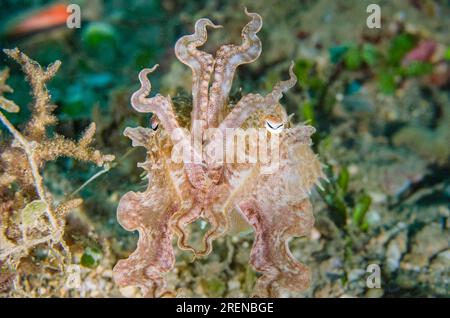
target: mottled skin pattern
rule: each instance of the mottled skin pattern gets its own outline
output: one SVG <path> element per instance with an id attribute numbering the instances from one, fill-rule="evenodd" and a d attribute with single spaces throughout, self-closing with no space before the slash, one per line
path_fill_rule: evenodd
<path id="1" fill-rule="evenodd" d="M 147 75 L 156 69 L 143 69 L 138 76 L 142 87 L 132 95 L 131 102 L 134 109 L 140 112 L 154 114 L 150 128 L 127 128 L 124 134 L 133 141 L 133 145 L 147 148 L 147 159 L 139 166 L 147 171 L 148 187 L 144 192 L 129 192 L 120 199 L 117 213 L 120 224 L 127 230 L 140 232 L 137 249 L 126 259 L 119 261 L 114 269 L 114 280 L 121 286 L 133 285 L 140 287 L 145 296 L 154 297 L 176 295 L 165 287 L 164 274 L 175 266 L 172 239 L 176 235 L 179 247 L 193 252 L 196 257 L 205 256 L 211 252 L 213 240 L 226 233 L 236 233 L 249 225 L 255 230 L 255 239 L 250 260 L 253 267 L 262 274 L 255 285 L 254 296 L 277 297 L 283 289 L 298 291 L 308 286 L 309 270 L 293 258 L 288 247 L 288 241 L 291 237 L 308 235 L 314 221 L 311 204 L 308 198 L 311 190 L 323 175 L 319 161 L 310 148 L 314 128 L 302 124 L 293 126 L 279 101 L 283 94 L 297 82 L 290 65 L 290 79 L 276 84 L 273 91 L 265 96 L 250 94 L 243 97 L 235 105 L 231 105 L 228 98 L 235 71 L 239 65 L 255 61 L 261 53 L 261 43 L 256 34 L 261 28 L 262 20 L 259 14 L 245 12 L 252 19 L 242 30 L 242 45 L 223 45 L 214 56 L 196 49 L 207 41 L 207 27 L 219 28 L 206 18 L 197 21 L 194 34 L 182 37 L 176 42 L 175 50 L 177 58 L 192 69 L 193 84 L 191 118 L 187 121 L 181 117 L 170 97 L 156 96 L 148 97 L 151 87 Z M 203 150 L 199 152 L 192 146 L 196 141 L 206 146 L 219 142 L 220 134 L 205 134 L 206 128 L 217 128 L 224 133 L 227 129 L 271 127 L 265 132 L 270 140 L 275 132 L 280 138 L 279 155 L 279 168 L 273 173 L 262 173 L 268 162 L 244 163 L 227 163 L 217 162 Z M 203 238 L 203 245 L 200 251 L 189 245 L 189 234 L 185 227 L 201 217 L 212 225 Z M 198 163 L 178 162 L 171 160 L 172 147 L 180 142 L 189 145 L 191 153 L 199 159 Z M 188 122 L 187 130 L 180 132 L 180 122 Z"/>

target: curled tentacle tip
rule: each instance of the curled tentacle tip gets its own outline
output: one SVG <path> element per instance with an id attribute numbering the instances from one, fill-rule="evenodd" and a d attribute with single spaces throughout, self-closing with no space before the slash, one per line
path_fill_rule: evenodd
<path id="1" fill-rule="evenodd" d="M 291 61 L 289 69 L 289 73 L 291 78 L 293 78 L 297 79 L 296 74 L 295 76 L 294 68 L 295 64 L 294 61 Z"/>
<path id="2" fill-rule="evenodd" d="M 143 68 L 145 69 L 141 70 L 141 73 L 146 74 L 148 74 L 154 72 L 159 66 L 159 64 L 155 64 L 153 67 L 149 68 Z"/>
<path id="3" fill-rule="evenodd" d="M 261 30 L 262 26 L 262 17 L 257 13 L 249 12 L 245 6 L 244 8 L 245 14 L 253 19 L 252 20 L 247 26 L 250 27 L 251 32 L 257 33 L 257 32 Z"/>
<path id="4" fill-rule="evenodd" d="M 212 22 L 213 21 L 207 20 L 210 22 L 206 25 L 215 29 L 223 28 L 222 27 L 224 26 L 217 24 L 217 25 Z"/>
<path id="5" fill-rule="evenodd" d="M 147 75 L 155 71 L 158 66 L 159 68 L 159 64 L 157 64 L 152 67 L 153 68 L 145 68 L 141 70 L 138 76 L 141 83 L 144 87 L 147 95 L 149 92 L 149 90 L 147 86 L 150 84 L 147 78 Z"/>
<path id="6" fill-rule="evenodd" d="M 244 7 L 244 11 L 247 16 L 257 15 L 259 14 L 255 13 L 249 12 L 247 7 L 245 5 Z"/>
<path id="7" fill-rule="evenodd" d="M 196 21 L 196 27 L 204 27 L 208 26 L 217 29 L 217 28 L 221 28 L 224 26 L 220 25 L 217 25 L 213 23 L 210 19 L 206 18 L 202 18 Z"/>
<path id="8" fill-rule="evenodd" d="M 262 25 L 262 18 L 258 13 L 254 12 L 249 12 L 247 8 L 248 7 L 244 7 L 245 14 L 255 20 L 257 20 L 258 23 L 261 27 Z"/>
<path id="9" fill-rule="evenodd" d="M 293 69 L 295 65 L 295 62 L 292 60 L 290 64 L 290 69 Z"/>
<path id="10" fill-rule="evenodd" d="M 288 81 L 290 86 L 289 88 L 293 87 L 297 81 L 297 76 L 295 75 L 294 68 L 295 63 L 292 60 L 289 69 L 289 73 L 290 77 Z"/>

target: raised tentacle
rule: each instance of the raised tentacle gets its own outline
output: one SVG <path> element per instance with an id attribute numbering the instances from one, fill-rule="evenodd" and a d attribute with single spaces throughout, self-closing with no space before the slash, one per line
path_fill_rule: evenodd
<path id="1" fill-rule="evenodd" d="M 249 13 L 245 7 L 245 14 L 253 19 L 243 28 L 241 36 L 243 40 L 241 46 L 231 45 L 225 45 L 220 47 L 216 54 L 216 64 L 214 72 L 214 79 L 210 91 L 210 98 L 207 117 L 208 127 L 217 127 L 219 119 L 219 115 L 223 109 L 228 97 L 232 84 L 235 71 L 239 65 L 251 63 L 259 57 L 262 49 L 261 42 L 256 34 L 262 27 L 262 17 L 256 13 Z"/>
<path id="2" fill-rule="evenodd" d="M 220 138 L 226 134 L 226 130 L 231 128 L 232 129 L 240 127 L 249 116 L 254 112 L 265 107 L 276 104 L 287 90 L 293 87 L 298 80 L 293 71 L 294 63 L 292 62 L 289 69 L 290 78 L 288 80 L 277 83 L 271 93 L 268 94 L 264 97 L 258 94 L 249 94 L 243 97 L 221 123 L 218 130 L 211 139 L 210 144 L 217 142 L 217 138 Z"/>
<path id="3" fill-rule="evenodd" d="M 197 50 L 198 47 L 204 44 L 207 40 L 207 26 L 214 28 L 219 28 L 222 26 L 213 24 L 209 19 L 204 18 L 197 21 L 195 25 L 195 33 L 181 37 L 176 43 L 175 48 L 175 53 L 178 59 L 184 64 L 189 66 L 192 70 L 192 90 L 193 100 L 192 123 L 193 125 L 200 124 L 201 132 L 203 131 L 206 125 L 206 118 L 208 103 L 208 87 L 214 66 L 214 59 L 211 54 Z"/>
<path id="4" fill-rule="evenodd" d="M 180 128 L 175 116 L 170 97 L 165 97 L 159 94 L 156 95 L 150 98 L 146 97 L 150 94 L 151 88 L 151 84 L 147 77 L 147 75 L 153 72 L 159 65 L 157 64 L 150 69 L 146 68 L 141 71 L 138 76 L 141 86 L 136 92 L 134 92 L 131 98 L 131 105 L 136 111 L 144 113 L 154 113 L 158 118 L 162 125 L 169 135 L 174 143 L 185 141 L 187 137 Z"/>

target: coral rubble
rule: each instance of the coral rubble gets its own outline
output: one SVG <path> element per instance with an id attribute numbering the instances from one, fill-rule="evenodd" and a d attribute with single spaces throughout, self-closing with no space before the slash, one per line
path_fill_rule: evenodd
<path id="1" fill-rule="evenodd" d="M 78 198 L 68 199 L 62 202 L 57 202 L 45 186 L 42 173 L 46 163 L 63 156 L 94 163 L 99 166 L 106 165 L 115 158 L 111 155 L 105 155 L 91 146 L 95 131 L 95 123 L 90 125 L 80 139 L 76 142 L 56 134 L 50 137 L 47 128 L 56 124 L 57 120 L 53 112 L 57 106 L 50 104 L 50 95 L 45 85 L 55 74 L 62 63 L 58 61 L 44 68 L 17 49 L 3 51 L 21 66 L 32 89 L 33 101 L 31 107 L 31 118 L 23 129 L 19 130 L 10 122 L 4 113 L 0 110 L 0 121 L 13 136 L 12 140 L 8 140 L 1 145 L 0 164 L 0 259 L 3 267 L 8 268 L 8 272 L 16 273 L 15 290 L 19 292 L 30 273 L 25 268 L 29 256 L 38 249 L 46 251 L 48 263 L 46 267 L 55 269 L 64 274 L 67 266 L 71 264 L 71 253 L 63 238 L 65 223 L 65 217 L 70 210 L 80 205 L 83 201 Z M 7 112 L 19 112 L 19 106 L 4 97 L 3 93 L 13 92 L 6 84 L 9 70 L 4 70 L 0 75 L 0 107 Z M 2 284 L 13 279 L 7 278 Z"/>

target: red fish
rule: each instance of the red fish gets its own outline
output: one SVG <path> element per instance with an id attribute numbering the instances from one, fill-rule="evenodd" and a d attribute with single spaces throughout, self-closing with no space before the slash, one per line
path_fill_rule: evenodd
<path id="1" fill-rule="evenodd" d="M 24 16 L 17 19 L 8 27 L 5 33 L 11 37 L 20 37 L 29 34 L 66 24 L 67 19 L 71 13 L 67 11 L 67 4 L 63 3 L 58 3 L 51 5 L 24 15 Z"/>

